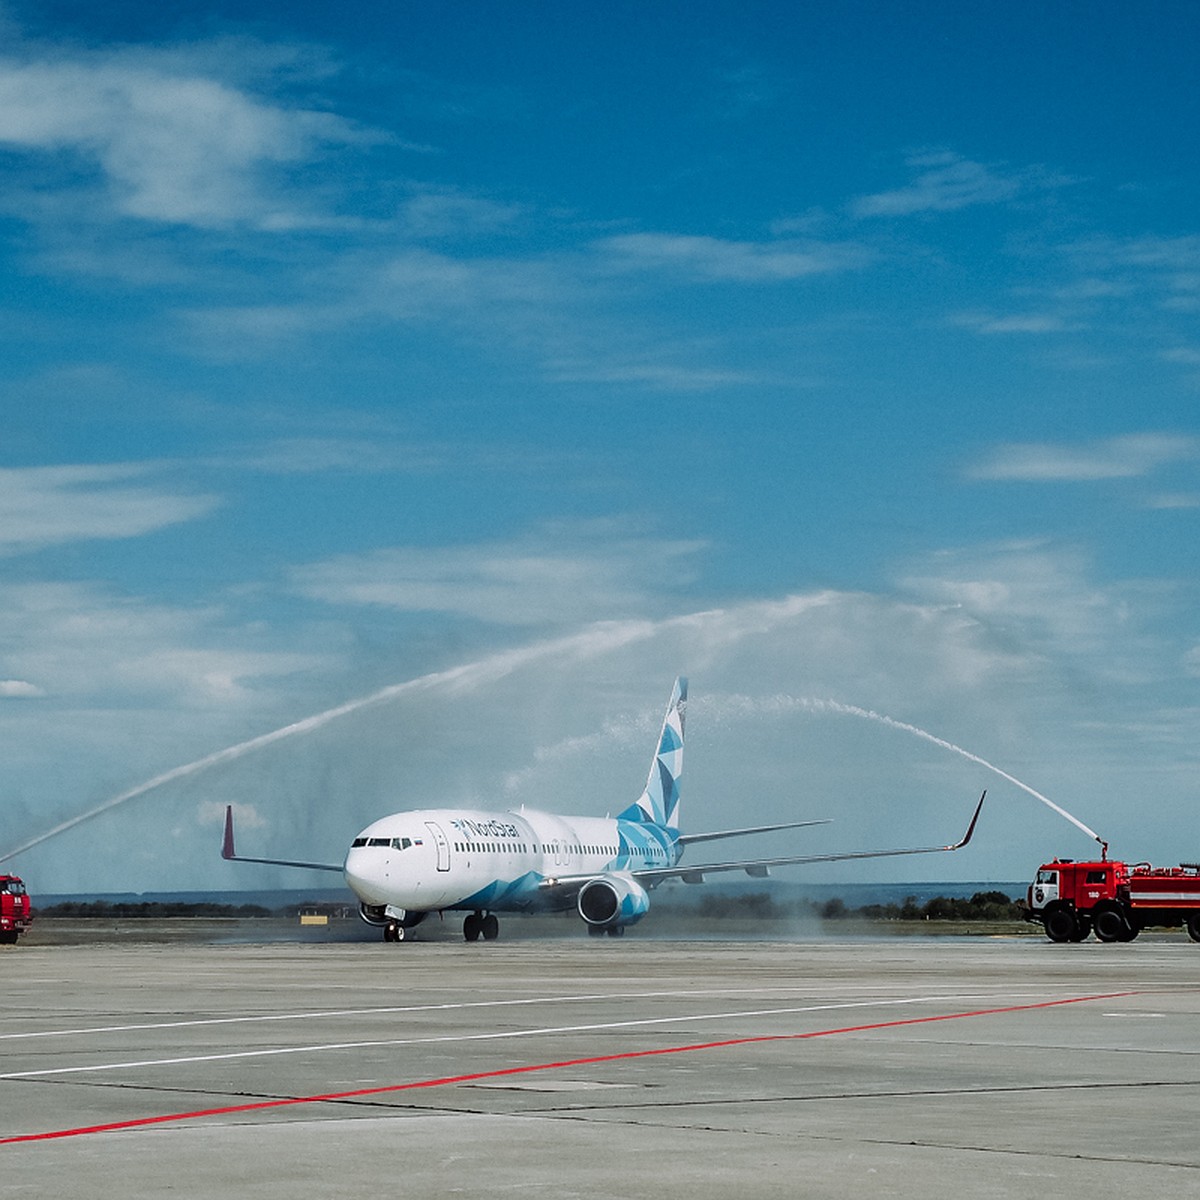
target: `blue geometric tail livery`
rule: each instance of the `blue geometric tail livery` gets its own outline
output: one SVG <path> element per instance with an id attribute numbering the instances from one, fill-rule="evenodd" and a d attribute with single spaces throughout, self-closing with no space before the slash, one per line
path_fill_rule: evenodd
<path id="1" fill-rule="evenodd" d="M 619 814 L 621 819 L 653 824 L 678 831 L 687 689 L 687 679 L 681 675 L 676 680 L 665 716 L 656 754 L 652 762 L 645 790 L 635 804 Z"/>

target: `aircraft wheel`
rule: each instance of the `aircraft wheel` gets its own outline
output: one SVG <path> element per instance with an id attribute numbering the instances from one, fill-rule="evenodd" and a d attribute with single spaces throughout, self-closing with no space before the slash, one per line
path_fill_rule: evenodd
<path id="1" fill-rule="evenodd" d="M 625 926 L 612 926 L 607 929 L 607 933 L 609 937 L 623 937 L 625 933 Z"/>
<path id="2" fill-rule="evenodd" d="M 484 939 L 488 941 L 495 940 L 499 937 L 499 927 L 498 918 L 493 914 L 488 914 L 482 918 L 481 927 L 481 932 Z"/>
<path id="3" fill-rule="evenodd" d="M 469 942 L 474 942 L 479 939 L 481 932 L 481 924 L 482 918 L 481 914 L 471 913 L 464 919 L 463 930 L 465 940 Z"/>
<path id="4" fill-rule="evenodd" d="M 1186 919 L 1186 927 L 1189 937 L 1196 942 L 1200 942 L 1200 912 L 1192 912 Z"/>
<path id="5" fill-rule="evenodd" d="M 592 937 L 601 937 L 605 935 L 606 931 L 602 926 L 589 925 L 587 928 L 588 935 Z"/>
<path id="6" fill-rule="evenodd" d="M 383 940 L 386 942 L 396 942 L 400 940 L 401 928 L 397 922 L 390 922 L 384 926 L 383 933 Z"/>

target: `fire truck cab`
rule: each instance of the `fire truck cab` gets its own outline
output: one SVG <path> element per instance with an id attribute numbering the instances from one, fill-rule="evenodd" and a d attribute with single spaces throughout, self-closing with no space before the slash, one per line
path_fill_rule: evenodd
<path id="1" fill-rule="evenodd" d="M 0 874 L 0 944 L 15 944 L 21 934 L 27 931 L 32 920 L 29 895 L 21 878 L 11 875 Z"/>

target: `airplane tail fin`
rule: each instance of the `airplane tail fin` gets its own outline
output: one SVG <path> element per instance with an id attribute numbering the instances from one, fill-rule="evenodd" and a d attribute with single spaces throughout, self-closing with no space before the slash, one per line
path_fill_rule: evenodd
<path id="1" fill-rule="evenodd" d="M 676 681 L 665 716 L 656 752 L 650 770 L 645 789 L 635 804 L 619 814 L 621 819 L 637 821 L 678 830 L 687 688 L 687 679 L 681 675 Z"/>

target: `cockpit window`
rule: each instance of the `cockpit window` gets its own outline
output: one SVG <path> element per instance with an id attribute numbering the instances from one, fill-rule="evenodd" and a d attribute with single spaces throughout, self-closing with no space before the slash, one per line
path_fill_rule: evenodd
<path id="1" fill-rule="evenodd" d="M 411 839 L 406 836 L 401 838 L 393 838 L 390 843 L 393 849 L 404 850 L 410 848 L 413 843 Z"/>
<path id="2" fill-rule="evenodd" d="M 368 839 L 367 845 L 373 847 L 379 847 L 377 846 L 387 847 L 391 845 L 391 838 L 379 838 L 377 837 Z"/>
<path id="3" fill-rule="evenodd" d="M 353 840 L 352 844 L 352 848 L 356 848 L 365 847 L 368 843 L 368 839 L 364 837 L 358 837 Z"/>

